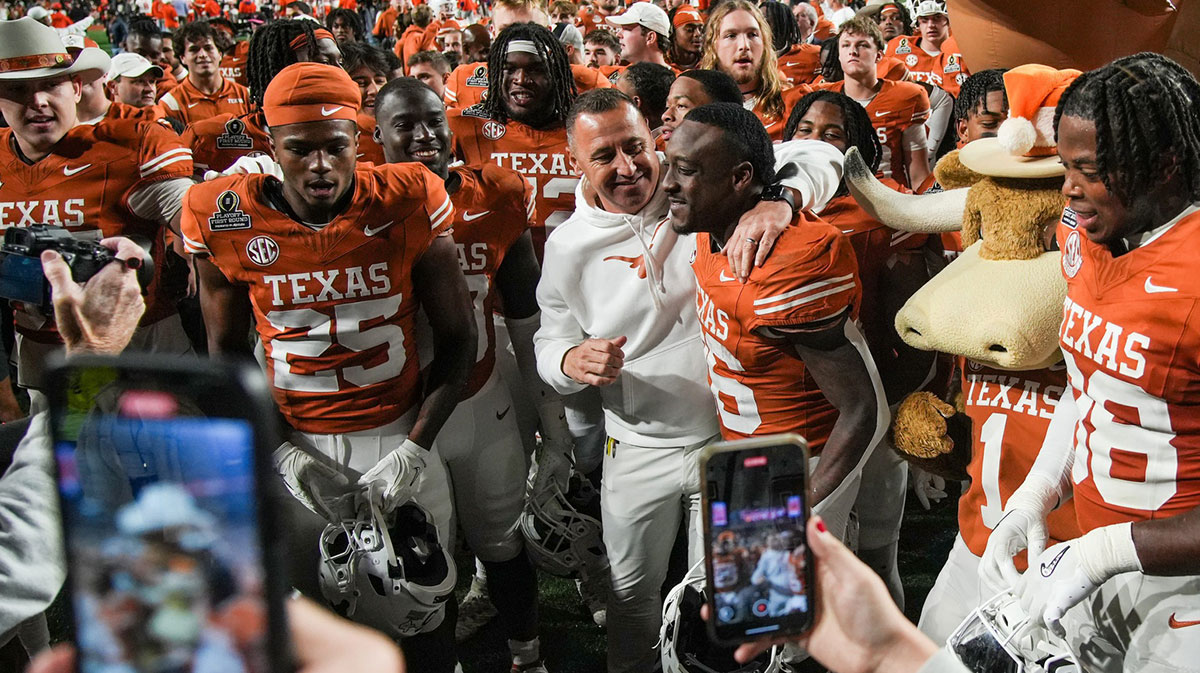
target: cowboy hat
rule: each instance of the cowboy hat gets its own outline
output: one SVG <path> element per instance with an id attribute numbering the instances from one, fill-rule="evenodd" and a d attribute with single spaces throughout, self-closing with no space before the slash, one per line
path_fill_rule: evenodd
<path id="1" fill-rule="evenodd" d="M 98 49 L 83 49 L 77 58 L 72 58 L 56 30 L 28 17 L 0 22 L 0 81 L 30 80 L 77 74 L 90 70 L 108 71 L 108 56 Z"/>

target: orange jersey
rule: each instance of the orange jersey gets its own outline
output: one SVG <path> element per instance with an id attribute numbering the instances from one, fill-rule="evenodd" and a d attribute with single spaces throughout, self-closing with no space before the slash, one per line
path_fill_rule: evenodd
<path id="1" fill-rule="evenodd" d="M 396 43 L 393 48 L 394 53 L 399 57 L 404 65 L 406 73 L 408 60 L 413 55 L 424 50 L 425 34 L 423 29 L 414 24 L 412 24 L 407 27 L 402 35 L 397 38 Z"/>
<path id="2" fill-rule="evenodd" d="M 375 428 L 398 419 L 420 401 L 420 381 L 415 339 L 415 316 L 418 306 L 412 283 L 412 268 L 436 237 L 449 229 L 454 211 L 441 180 L 419 163 L 357 168 L 352 201 L 344 212 L 317 232 L 267 205 L 263 187 L 272 177 L 261 174 L 229 176 L 196 185 L 185 196 L 182 225 L 185 246 L 191 254 L 208 256 L 231 282 L 246 287 L 266 354 L 267 372 L 278 408 L 293 428 L 309 433 L 343 433 Z"/>
<path id="3" fill-rule="evenodd" d="M 514 171 L 490 164 L 479 167 L 460 166 L 452 169 L 462 179 L 461 186 L 451 197 L 455 210 L 453 227 L 460 265 L 465 276 L 471 296 L 478 333 L 476 361 L 462 396 L 466 400 L 480 390 L 492 374 L 495 363 L 495 339 L 493 315 L 499 305 L 494 283 L 496 274 L 508 250 L 528 228 L 534 213 L 533 193 L 530 184 Z"/>
<path id="4" fill-rule="evenodd" d="M 907 36 L 897 36 L 888 43 L 884 52 L 885 56 L 892 56 L 902 61 L 909 72 L 909 80 L 916 82 L 924 82 L 941 88 L 954 97 L 958 97 L 962 84 L 970 74 L 965 64 L 961 53 L 953 37 L 949 37 L 942 45 L 941 52 L 936 55 L 929 55 L 920 45 L 922 38 Z"/>
<path id="5" fill-rule="evenodd" d="M 885 362 L 891 358 L 890 345 L 896 338 L 893 325 L 894 315 L 886 315 L 883 306 L 883 280 L 891 258 L 900 253 L 917 250 L 925 245 L 928 236 L 891 229 L 868 215 L 850 194 L 832 199 L 820 214 L 821 219 L 836 228 L 849 239 L 854 252 L 858 268 L 862 296 L 859 309 L 859 319 L 878 368 L 883 371 Z"/>
<path id="6" fill-rule="evenodd" d="M 757 102 L 751 111 L 756 115 L 763 124 L 773 142 L 782 142 L 787 120 L 796 104 L 806 95 L 812 92 L 812 87 L 806 84 L 800 84 L 783 91 L 784 112 L 779 116 L 767 116 L 761 103 Z"/>
<path id="7" fill-rule="evenodd" d="M 882 152 L 879 171 L 881 176 L 891 178 L 905 187 L 909 187 L 903 142 L 904 131 L 915 125 L 923 125 L 930 113 L 929 95 L 919 84 L 880 79 L 881 88 L 865 107 L 880 141 Z M 844 81 L 822 83 L 821 88 L 844 93 Z"/>
<path id="8" fill-rule="evenodd" d="M 118 101 L 112 101 L 109 108 L 104 117 L 109 120 L 132 119 L 146 121 L 156 121 L 164 118 L 161 112 L 156 106 L 138 107 Z M 167 124 L 166 128 L 172 128 Z"/>
<path id="9" fill-rule="evenodd" d="M 606 22 L 607 15 L 601 15 L 593 10 L 587 9 L 582 9 L 578 14 L 576 24 L 585 38 L 588 33 L 597 28 L 601 28 L 614 33 L 618 31 Z M 615 16 L 619 13 L 610 16 Z"/>
<path id="10" fill-rule="evenodd" d="M 45 224 L 62 226 L 73 232 L 100 231 L 103 236 L 140 236 L 152 242 L 151 257 L 156 261 L 154 278 L 148 290 L 146 311 L 141 324 L 150 324 L 175 313 L 174 297 L 162 282 L 165 225 L 136 215 L 129 204 L 129 198 L 155 182 L 192 177 L 191 155 L 175 133 L 158 122 L 137 119 L 103 120 L 96 124 L 79 125 L 71 129 L 47 156 L 30 166 L 14 153 L 10 128 L 0 132 L 0 228 Z M 18 325 L 20 333 L 40 342 L 55 343 L 59 339 L 49 324 L 44 329 Z"/>
<path id="11" fill-rule="evenodd" d="M 255 152 L 273 156 L 262 113 L 258 111 L 239 116 L 224 114 L 189 125 L 182 136 L 183 142 L 192 149 L 194 168 L 199 175 L 210 169 L 219 172 L 228 168 L 240 158 Z"/>
<path id="12" fill-rule="evenodd" d="M 222 77 L 233 81 L 242 86 L 248 86 L 246 66 L 248 57 L 249 41 L 238 41 L 232 53 L 223 56 L 219 67 Z"/>
<path id="13" fill-rule="evenodd" d="M 812 84 L 821 77 L 820 46 L 805 43 L 796 45 L 790 50 L 778 58 L 778 67 L 785 80 L 792 86 L 799 84 Z"/>
<path id="14" fill-rule="evenodd" d="M 781 235 L 765 265 L 754 270 L 744 285 L 731 274 L 725 254 L 713 250 L 709 234 L 699 234 L 693 267 L 697 280 L 697 307 L 708 362 L 710 386 L 716 400 L 723 437 L 728 440 L 784 432 L 797 432 L 807 439 L 814 454 L 821 451 L 837 419 L 837 411 L 825 397 L 792 346 L 785 339 L 763 334 L 768 329 L 803 325 L 848 311 L 855 314 L 861 296 L 854 254 L 847 238 L 828 224 L 802 215 Z"/>
<path id="15" fill-rule="evenodd" d="M 500 122 L 486 118 L 477 105 L 463 110 L 451 110 L 447 112 L 448 121 L 455 138 L 457 156 L 470 165 L 496 164 L 520 173 L 532 187 L 536 212 L 530 228 L 539 261 L 542 257 L 546 238 L 555 226 L 567 219 L 575 210 L 575 190 L 580 178 L 571 169 L 567 156 L 566 128 L 558 127 L 547 130 L 538 130 L 516 121 Z"/>
<path id="16" fill-rule="evenodd" d="M 156 95 L 159 100 L 168 92 L 177 86 L 179 82 L 172 74 L 164 69 L 164 74 L 156 81 Z"/>
<path id="17" fill-rule="evenodd" d="M 1008 371 L 993 369 L 968 359 L 962 367 L 962 389 L 965 411 L 971 421 L 972 452 L 968 470 L 970 485 L 959 501 L 959 519 L 960 533 L 970 552 L 981 557 L 991 531 L 1002 517 L 1003 506 L 1027 476 L 1040 449 L 1055 407 L 1066 386 L 1066 369 L 1060 365 L 1033 371 Z M 1068 501 L 1048 516 L 1048 531 L 1052 544 L 1080 536 L 1072 503 Z"/>
<path id="18" fill-rule="evenodd" d="M 488 85 L 488 69 L 486 63 L 478 62 L 458 66 L 450 75 L 445 88 L 445 102 L 449 109 L 464 109 L 480 102 L 485 98 Z M 606 76 L 598 70 L 573 63 L 571 67 L 577 89 L 579 93 L 596 88 L 608 88 L 613 86 Z"/>
<path id="19" fill-rule="evenodd" d="M 372 32 L 373 35 L 382 38 L 393 37 L 395 33 L 395 24 L 399 14 L 395 8 L 389 6 L 384 10 L 378 14 Z"/>
<path id="20" fill-rule="evenodd" d="M 1073 474 L 1075 507 L 1082 532 L 1113 523 L 1171 517 L 1200 507 L 1200 325 L 1193 321 L 1200 307 L 1200 278 L 1195 271 L 1195 260 L 1200 251 L 1200 212 L 1193 211 L 1148 243 L 1114 259 L 1107 247 L 1093 243 L 1075 226 L 1076 213 L 1067 207 L 1057 232 L 1068 290 L 1059 336 L 1078 413 Z"/>
<path id="21" fill-rule="evenodd" d="M 359 131 L 358 146 L 356 157 L 357 162 L 366 162 L 378 165 L 386 163 L 385 157 L 382 146 L 374 139 L 374 131 L 376 127 L 376 119 L 371 114 L 361 113 L 357 116 L 356 122 Z"/>
<path id="22" fill-rule="evenodd" d="M 909 73 L 908 69 L 902 61 L 896 58 L 889 56 L 883 56 L 877 64 L 877 78 L 882 79 L 895 80 L 899 81 L 908 79 Z"/>
<path id="23" fill-rule="evenodd" d="M 160 98 L 158 105 L 164 114 L 179 119 L 189 126 L 194 123 L 224 114 L 242 115 L 250 111 L 249 103 L 250 96 L 247 88 L 227 78 L 223 78 L 222 85 L 218 91 L 211 95 L 204 94 L 192 84 L 189 78 L 180 83 Z"/>

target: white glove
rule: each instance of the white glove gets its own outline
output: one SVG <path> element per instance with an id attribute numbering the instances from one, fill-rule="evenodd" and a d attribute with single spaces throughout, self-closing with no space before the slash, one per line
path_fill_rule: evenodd
<path id="1" fill-rule="evenodd" d="M 313 512 L 326 517 L 328 509 L 322 502 L 322 497 L 332 496 L 349 486 L 349 480 L 333 467 L 322 462 L 290 442 L 284 442 L 273 452 L 272 457 L 277 470 L 291 494 Z"/>
<path id="2" fill-rule="evenodd" d="M 1047 549 L 1031 563 L 1017 588 L 1022 606 L 1030 617 L 1044 623 L 1049 630 L 1060 637 L 1065 637 L 1065 631 L 1060 622 L 1067 611 L 1086 598 L 1111 577 L 1121 573 L 1142 570 L 1133 542 L 1130 522 L 1094 529 L 1080 538 L 1055 545 Z"/>
<path id="3" fill-rule="evenodd" d="M 979 565 L 979 576 L 984 588 L 991 594 L 1015 587 L 1020 575 L 1013 562 L 1013 556 L 1024 549 L 1028 549 L 1028 559 L 1037 559 L 1045 548 L 1047 538 L 1046 515 L 1057 505 L 1058 492 L 1053 484 L 1032 472 L 1006 503 L 1003 516 L 991 533 Z"/>
<path id="4" fill-rule="evenodd" d="M 944 478 L 925 471 L 909 463 L 912 488 L 923 509 L 927 511 L 931 509 L 931 502 L 937 503 L 946 498 L 947 494 L 945 490 L 946 483 Z"/>
<path id="5" fill-rule="evenodd" d="M 358 483 L 367 489 L 367 495 L 370 501 L 379 507 L 382 512 L 387 513 L 414 494 L 419 477 L 426 464 L 426 454 L 429 452 L 409 439 L 405 439 L 401 446 L 383 458 L 372 468 L 361 477 Z"/>
<path id="6" fill-rule="evenodd" d="M 240 174 L 267 174 L 282 180 L 283 176 L 281 166 L 271 157 L 264 154 L 245 155 L 237 159 L 234 164 L 223 171 L 219 172 L 212 170 L 206 171 L 203 177 L 204 182 L 219 177 Z"/>

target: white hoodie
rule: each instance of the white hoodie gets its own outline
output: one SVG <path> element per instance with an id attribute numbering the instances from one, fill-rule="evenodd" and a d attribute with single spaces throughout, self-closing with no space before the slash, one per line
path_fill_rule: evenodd
<path id="1" fill-rule="evenodd" d="M 616 440 L 642 446 L 685 446 L 713 437 L 719 430 L 714 398 L 708 387 L 705 355 L 695 308 L 696 284 L 691 265 L 695 255 L 695 237 L 677 235 L 666 220 L 669 205 L 661 185 L 643 211 L 633 215 L 607 212 L 586 202 L 583 180 L 576 190 L 576 212 L 548 236 L 537 297 L 543 317 L 534 341 L 539 375 L 560 393 L 569 394 L 587 387 L 564 374 L 561 367 L 566 352 L 589 338 L 626 338 L 624 366 L 614 384 L 601 388 L 608 434 Z M 782 181 L 802 195 L 798 208 L 819 211 L 833 195 L 841 181 L 843 155 L 830 145 L 819 141 L 802 140 L 774 145 L 777 168 L 793 162 L 799 173 Z"/>

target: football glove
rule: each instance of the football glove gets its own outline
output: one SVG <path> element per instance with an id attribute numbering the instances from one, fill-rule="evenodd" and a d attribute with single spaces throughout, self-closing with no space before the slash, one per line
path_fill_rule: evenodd
<path id="1" fill-rule="evenodd" d="M 241 156 L 228 168 L 220 172 L 212 170 L 206 171 L 203 177 L 203 181 L 209 181 L 218 177 L 242 174 L 267 174 L 282 180 L 283 176 L 281 167 L 272 157 L 261 154 Z"/>
<path id="2" fill-rule="evenodd" d="M 349 486 L 349 480 L 335 468 L 322 462 L 290 442 L 284 442 L 272 454 L 273 461 L 288 490 L 303 504 L 314 513 L 328 517 L 328 509 L 322 501 L 322 497 L 332 497 Z"/>
<path id="3" fill-rule="evenodd" d="M 910 476 L 912 483 L 912 489 L 923 509 L 927 511 L 931 509 L 931 503 L 939 503 L 947 496 L 945 478 L 932 474 L 909 463 Z"/>
<path id="4" fill-rule="evenodd" d="M 410 498 L 415 492 L 418 480 L 426 464 L 426 455 L 428 451 L 406 438 L 401 446 L 384 457 L 372 468 L 361 477 L 358 483 L 366 489 L 368 499 L 385 514 Z"/>

